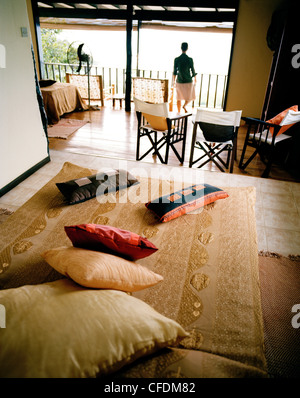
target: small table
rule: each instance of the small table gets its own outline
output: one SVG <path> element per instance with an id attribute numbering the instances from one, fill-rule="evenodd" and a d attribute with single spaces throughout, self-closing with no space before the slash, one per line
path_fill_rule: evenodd
<path id="1" fill-rule="evenodd" d="M 121 109 L 122 107 L 122 101 L 126 99 L 125 98 L 124 95 L 120 95 L 116 94 L 117 95 L 113 95 L 112 98 L 112 104 L 114 108 L 115 106 L 115 101 L 119 101 L 120 107 Z"/>

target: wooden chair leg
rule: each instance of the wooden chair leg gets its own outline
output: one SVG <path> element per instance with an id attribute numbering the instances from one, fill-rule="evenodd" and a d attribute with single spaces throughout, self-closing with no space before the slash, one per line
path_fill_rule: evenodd
<path id="1" fill-rule="evenodd" d="M 193 129 L 192 140 L 191 145 L 190 156 L 189 163 L 189 167 L 191 168 L 193 164 L 194 150 L 196 138 L 197 125 L 195 122 Z"/>
<path id="2" fill-rule="evenodd" d="M 233 173 L 234 161 L 236 160 L 237 156 L 237 137 L 236 135 L 233 141 L 233 146 L 229 152 L 231 155 L 230 169 L 230 173 Z"/>
<path id="3" fill-rule="evenodd" d="M 166 150 L 164 163 L 167 164 L 168 164 L 169 151 L 170 147 L 170 132 L 168 132 L 168 136 L 166 138 Z"/>
<path id="4" fill-rule="evenodd" d="M 138 162 L 139 158 L 140 142 L 140 133 L 138 129 L 137 137 L 137 141 L 136 154 L 136 159 Z"/>
<path id="5" fill-rule="evenodd" d="M 136 155 L 136 159 L 138 162 L 139 158 L 140 144 L 140 129 L 142 117 L 140 112 L 136 112 L 138 122 L 137 133 L 137 140 Z"/>
<path id="6" fill-rule="evenodd" d="M 185 153 L 186 143 L 187 127 L 187 119 L 185 119 L 184 122 L 184 128 L 183 126 L 184 131 L 182 143 L 182 152 L 181 161 L 182 165 L 184 163 Z"/>
<path id="7" fill-rule="evenodd" d="M 235 155 L 234 156 L 235 151 L 233 147 L 230 151 L 229 149 L 230 156 L 231 154 L 230 167 L 230 173 L 233 173 L 233 169 L 234 165 Z"/>
<path id="8" fill-rule="evenodd" d="M 239 164 L 239 168 L 243 169 L 246 167 L 243 165 L 244 159 L 244 158 L 247 146 L 248 146 L 248 142 L 250 133 L 250 130 L 251 126 L 249 126 L 247 131 L 244 143 L 242 152 Z"/>
<path id="9" fill-rule="evenodd" d="M 266 168 L 265 169 L 263 173 L 262 174 L 262 178 L 268 178 L 271 168 L 273 161 L 274 156 L 274 152 L 273 148 L 272 148 L 269 155 Z"/>

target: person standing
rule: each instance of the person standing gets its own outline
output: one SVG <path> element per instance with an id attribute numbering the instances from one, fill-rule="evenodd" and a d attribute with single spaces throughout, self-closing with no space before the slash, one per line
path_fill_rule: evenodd
<path id="1" fill-rule="evenodd" d="M 189 102 L 196 99 L 195 91 L 196 77 L 197 74 L 195 72 L 193 59 L 186 54 L 188 47 L 188 43 L 184 42 L 181 45 L 182 54 L 174 59 L 173 78 L 172 85 L 176 87 L 177 101 L 177 108 L 179 113 L 181 109 L 181 101 L 184 100 L 183 108 L 186 113 L 188 112 L 186 108 Z"/>

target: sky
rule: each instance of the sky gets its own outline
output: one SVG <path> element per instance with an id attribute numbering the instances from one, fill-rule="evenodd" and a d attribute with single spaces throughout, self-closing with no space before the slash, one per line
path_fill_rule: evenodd
<path id="1" fill-rule="evenodd" d="M 187 54 L 193 58 L 196 73 L 227 74 L 228 70 L 232 37 L 231 33 L 213 33 L 170 30 L 157 30 L 142 28 L 140 32 L 139 69 L 166 71 L 172 72 L 174 59 L 182 53 L 180 47 L 182 42 L 188 42 L 189 46 Z M 126 31 L 78 30 L 73 30 L 65 29 L 58 37 L 63 40 L 66 39 L 71 43 L 75 41 L 84 42 L 89 48 L 92 53 L 95 65 L 102 67 L 113 67 L 126 68 Z M 132 68 L 136 66 L 137 33 L 134 30 L 132 40 Z"/>

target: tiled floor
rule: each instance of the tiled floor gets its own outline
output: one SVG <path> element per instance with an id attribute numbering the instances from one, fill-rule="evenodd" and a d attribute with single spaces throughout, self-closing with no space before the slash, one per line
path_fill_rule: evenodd
<path id="1" fill-rule="evenodd" d="M 47 182 L 58 173 L 64 162 L 68 161 L 78 165 L 98 170 L 104 167 L 125 168 L 137 175 L 144 175 L 150 177 L 168 178 L 171 174 L 180 181 L 184 179 L 193 182 L 204 182 L 222 187 L 237 186 L 255 186 L 257 195 L 256 208 L 256 214 L 258 241 L 258 249 L 261 250 L 279 253 L 285 256 L 292 255 L 300 255 L 300 184 L 298 183 L 244 176 L 218 172 L 203 171 L 181 167 L 173 167 L 147 163 L 114 159 L 97 156 L 83 155 L 60 151 L 50 150 L 51 161 L 8 193 L 0 198 L 0 207 L 16 210 Z"/>

